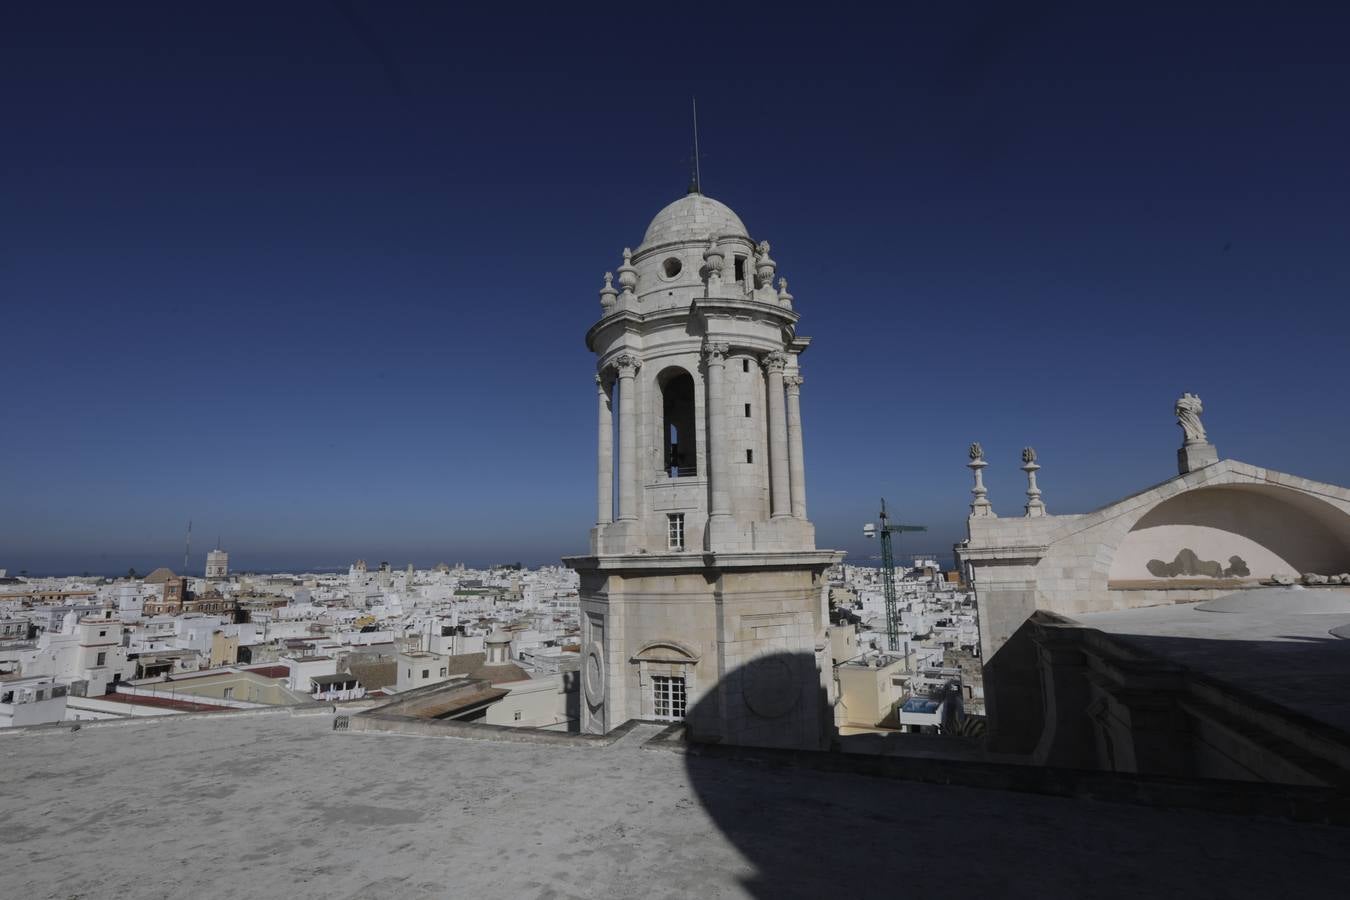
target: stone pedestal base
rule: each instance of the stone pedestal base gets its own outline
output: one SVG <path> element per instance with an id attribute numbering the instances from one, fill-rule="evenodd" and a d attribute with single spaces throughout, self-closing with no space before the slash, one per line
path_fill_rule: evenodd
<path id="1" fill-rule="evenodd" d="M 820 750 L 828 746 L 830 718 L 816 652 L 827 621 L 821 607 L 824 572 L 843 558 L 841 552 L 808 550 L 782 553 L 641 553 L 564 558 L 564 563 L 579 573 L 583 655 L 581 728 L 584 733 L 607 733 L 627 720 L 670 717 L 669 697 L 678 696 L 684 705 L 674 716 L 684 718 L 690 740 L 740 745 Z M 678 694 L 670 693 L 671 678 L 680 680 Z"/>
<path id="2" fill-rule="evenodd" d="M 1184 475 L 1214 463 L 1218 461 L 1217 448 L 1211 443 L 1195 443 L 1185 445 L 1177 451 L 1178 465 L 1179 474 Z"/>
<path id="3" fill-rule="evenodd" d="M 771 518 L 768 522 L 753 522 L 754 550 L 761 552 L 777 552 L 813 550 L 815 546 L 814 525 L 807 520 L 785 517 Z"/>
<path id="4" fill-rule="evenodd" d="M 712 516 L 708 521 L 706 550 L 725 553 L 782 552 L 814 550 L 815 546 L 814 526 L 810 521 L 785 516 L 764 521 L 742 522 L 730 516 Z"/>
<path id="5" fill-rule="evenodd" d="M 593 527 L 591 537 L 592 552 L 597 555 L 631 553 L 643 545 L 644 533 L 642 521 L 634 519 L 626 520 L 621 519 L 607 524 Z"/>
<path id="6" fill-rule="evenodd" d="M 709 517 L 704 550 L 727 552 L 745 552 L 753 549 L 753 541 L 748 529 L 743 527 L 733 516 L 726 514 Z"/>

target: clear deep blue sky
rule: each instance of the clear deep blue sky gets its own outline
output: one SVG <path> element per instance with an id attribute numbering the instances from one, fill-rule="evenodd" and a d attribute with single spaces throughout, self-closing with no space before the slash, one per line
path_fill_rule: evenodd
<path id="1" fill-rule="evenodd" d="M 859 536 L 884 493 L 900 516 L 933 529 L 901 547 L 946 552 L 964 533 L 970 440 L 983 441 L 995 509 L 1018 515 L 1025 495 L 1018 451 L 1034 443 L 1051 512 L 1084 511 L 1175 474 L 1173 400 L 1185 389 L 1204 397 L 1207 426 L 1222 455 L 1341 484 L 1350 482 L 1346 373 L 1350 366 L 1350 79 L 1347 16 L 1332 4 L 1115 4 L 907 3 L 786 13 L 769 6 L 583 7 L 299 1 L 280 3 L 11 3 L 0 16 L 0 402 L 0 567 L 45 572 L 180 566 L 185 520 L 194 519 L 194 570 L 218 533 L 240 568 L 335 566 L 354 560 L 543 563 L 583 549 L 594 514 L 594 364 L 582 336 L 598 315 L 600 276 L 686 186 L 690 95 L 700 104 L 705 192 L 734 207 L 757 239 L 768 238 L 814 343 L 802 363 L 809 498 L 820 541 L 865 562 L 876 550 Z"/>

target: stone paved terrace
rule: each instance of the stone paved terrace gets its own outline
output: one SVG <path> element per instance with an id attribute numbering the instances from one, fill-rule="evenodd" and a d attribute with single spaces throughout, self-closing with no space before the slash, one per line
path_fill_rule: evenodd
<path id="1" fill-rule="evenodd" d="M 0 896 L 8 898 L 497 898 L 877 896 L 1010 897 L 1261 897 L 1350 895 L 1349 832 L 1340 828 L 794 770 L 642 748 L 656 727 L 642 726 L 608 748 L 333 732 L 331 715 L 221 715 L 0 735 L 6 775 L 0 833 L 8 852 L 0 876 Z"/>

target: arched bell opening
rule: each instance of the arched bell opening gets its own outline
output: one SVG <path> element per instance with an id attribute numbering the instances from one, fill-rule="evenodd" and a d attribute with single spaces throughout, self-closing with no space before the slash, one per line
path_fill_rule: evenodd
<path id="1" fill-rule="evenodd" d="M 673 368 L 660 373 L 657 380 L 662 400 L 662 468 L 670 478 L 693 477 L 698 475 L 696 427 L 696 388 L 692 375 L 683 369 Z"/>

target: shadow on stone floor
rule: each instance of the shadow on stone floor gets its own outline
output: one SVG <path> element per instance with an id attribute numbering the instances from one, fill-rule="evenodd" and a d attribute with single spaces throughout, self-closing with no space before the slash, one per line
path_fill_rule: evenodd
<path id="1" fill-rule="evenodd" d="M 1341 857 L 1347 831 L 1265 818 L 1094 802 L 989 789 L 895 780 L 782 765 L 780 751 L 737 751 L 733 759 L 714 745 L 703 755 L 695 743 L 686 757 L 687 774 L 704 809 L 753 870 L 739 879 L 748 893 L 761 898 L 891 894 L 1056 898 L 1105 897 L 1288 896 L 1293 890 L 1340 896 L 1350 889 L 1350 870 Z M 741 702 L 756 676 L 737 670 L 688 714 L 694 724 L 714 720 L 720 712 L 713 704 Z M 779 654 L 785 667 L 815 664 L 807 654 Z"/>

